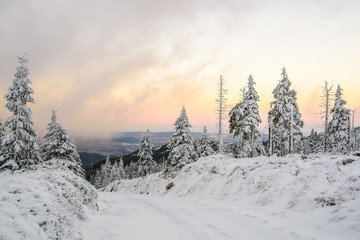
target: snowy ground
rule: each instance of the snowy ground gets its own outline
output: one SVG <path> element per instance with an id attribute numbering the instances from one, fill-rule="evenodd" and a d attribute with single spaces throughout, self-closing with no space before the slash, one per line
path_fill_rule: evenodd
<path id="1" fill-rule="evenodd" d="M 94 187 L 89 184 L 88 182 L 74 174 L 69 170 L 60 166 L 48 165 L 44 163 L 33 167 L 33 170 L 21 170 L 13 172 L 5 171 L 0 173 L 0 240 L 12 240 L 29 239 L 33 240 L 50 239 L 83 239 L 80 227 L 80 223 L 95 212 L 96 207 L 97 193 Z"/>
<path id="2" fill-rule="evenodd" d="M 285 158 L 272 158 L 262 157 L 251 159 L 237 159 L 221 156 L 213 156 L 201 159 L 196 163 L 186 166 L 177 173 L 168 175 L 155 174 L 142 178 L 113 183 L 106 188 L 107 192 L 100 193 L 99 212 L 91 218 L 83 227 L 84 239 L 247 239 L 360 239 L 360 162 L 358 157 L 349 156 L 313 155 L 305 159 L 298 155 L 292 155 Z M 172 181 L 175 186 L 168 190 L 164 187 Z"/>
<path id="3" fill-rule="evenodd" d="M 212 239 L 216 240 L 223 239 L 328 239 L 359 239 L 359 226 L 351 226 L 348 221 L 339 222 L 340 216 L 334 217 L 333 221 L 328 221 L 327 217 L 337 210 L 322 208 L 307 213 L 281 212 L 276 212 L 260 209 L 243 209 L 239 203 L 219 202 L 207 202 L 184 198 L 178 199 L 166 197 L 143 195 L 130 195 L 104 192 L 100 194 L 100 209 L 97 215 L 93 216 L 84 227 L 84 239 L 94 240 L 105 239 L 113 240 L 118 239 L 126 240 L 143 239 L 155 239 L 159 240 L 178 239 Z M 342 207 L 351 214 L 352 209 L 360 207 L 360 201 L 349 203 Z M 358 213 L 353 212 L 351 217 L 356 218 Z"/>

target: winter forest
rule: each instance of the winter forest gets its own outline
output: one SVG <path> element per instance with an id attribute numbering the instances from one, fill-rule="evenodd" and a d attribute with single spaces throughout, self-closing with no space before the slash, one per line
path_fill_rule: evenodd
<path id="1" fill-rule="evenodd" d="M 198 199 L 219 199 L 216 206 L 223 206 L 224 201 L 232 200 L 253 210 L 258 205 L 265 213 L 260 217 L 270 219 L 271 208 L 292 210 L 283 220 L 273 215 L 270 226 L 264 227 L 272 233 L 270 239 L 277 239 L 281 236 L 286 239 L 306 239 L 311 236 L 327 236 L 327 231 L 293 229 L 285 223 L 294 216 L 306 220 L 314 209 L 325 209 L 310 223 L 326 230 L 335 227 L 325 219 L 329 216 L 339 223 L 334 229 L 339 229 L 334 238 L 350 227 L 355 230 L 348 232 L 345 239 L 354 239 L 359 230 L 358 208 L 360 199 L 359 192 L 360 183 L 359 166 L 360 127 L 354 126 L 354 111 L 347 109 L 341 86 L 334 88 L 325 81 L 322 90 L 321 100 L 323 131 L 319 132 L 312 130 L 310 135 L 306 136 L 302 133 L 304 122 L 297 101 L 297 92 L 293 87 L 285 67 L 280 72 L 278 81 L 274 80 L 273 97 L 267 119 L 261 119 L 258 104 L 260 97 L 256 90 L 256 79 L 249 75 L 246 86 L 240 90 L 240 101 L 233 106 L 228 106 L 225 80 L 221 75 L 218 81 L 218 95 L 215 104 L 217 123 L 217 141 L 210 140 L 204 125 L 201 139 L 195 141 L 191 132 L 191 122 L 184 106 L 173 125 L 173 134 L 166 145 L 154 147 L 149 129 L 142 136 L 139 150 L 134 152 L 126 163 L 122 158 L 108 158 L 84 170 L 74 142 L 57 119 L 57 111 L 53 110 L 47 126 L 47 134 L 41 139 L 36 133 L 29 104 L 35 104 L 29 73 L 27 56 L 19 57 L 14 79 L 4 97 L 7 102 L 5 106 L 11 114 L 4 122 L 0 122 L 0 154 L 1 196 L 0 239 L 43 239 L 114 239 L 121 235 L 95 235 L 101 234 L 101 218 L 95 218 L 86 224 L 84 220 L 108 211 L 121 211 L 108 208 L 117 201 L 114 191 L 125 194 L 152 195 L 158 205 L 166 200 L 156 197 L 168 195 L 176 198 L 187 197 Z M 215 222 L 221 218 L 219 208 L 199 209 L 191 202 L 189 211 L 194 210 L 197 214 L 214 213 L 211 224 L 219 227 Z M 240 239 L 235 227 L 225 233 L 230 236 L 219 238 L 216 234 L 210 239 Z M 128 198 L 120 208 L 126 214 L 125 206 L 146 200 L 138 197 Z M 261 234 L 245 231 L 246 239 L 263 239 Z M 178 235 L 172 239 L 201 239 L 187 232 L 182 238 Z M 173 212 L 171 217 L 186 221 L 185 217 L 178 212 Z M 334 210 L 325 207 L 342 207 L 337 216 L 330 216 Z M 237 145 L 222 136 L 226 134 L 232 134 Z M 159 214 L 163 209 L 148 213 L 158 216 L 158 224 L 162 223 Z M 215 230 L 205 227 L 206 239 Z M 285 230 L 273 233 L 273 229 L 281 225 Z M 268 122 L 264 129 L 258 128 L 262 121 Z M 201 228 L 202 223 L 198 218 L 194 225 Z M 163 203 L 169 208 L 174 208 L 174 203 Z M 98 194 L 105 194 L 99 204 Z M 345 217 L 350 221 L 341 222 L 341 217 Z M 344 211 L 355 211 L 348 216 Z M 251 220 L 251 224 L 260 224 L 255 220 Z M 230 204 L 234 209 L 238 209 L 236 204 Z M 151 211 L 142 205 L 144 211 Z M 222 232 L 227 229 L 220 225 Z"/>

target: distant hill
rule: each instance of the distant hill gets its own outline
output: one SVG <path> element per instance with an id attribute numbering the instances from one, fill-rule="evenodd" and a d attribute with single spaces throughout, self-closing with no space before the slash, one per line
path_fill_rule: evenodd
<path id="1" fill-rule="evenodd" d="M 85 169 L 89 167 L 93 164 L 98 162 L 104 159 L 105 157 L 106 156 L 97 153 L 79 152 L 81 160 L 82 160 L 83 168 L 85 168 Z"/>
<path id="2" fill-rule="evenodd" d="M 112 135 L 107 138 L 76 138 L 75 142 L 78 150 L 81 156 L 84 168 L 88 168 L 95 163 L 105 159 L 108 154 L 110 154 L 111 158 L 114 159 L 131 154 L 139 149 L 139 144 L 144 133 L 142 132 L 121 132 Z M 151 132 L 151 139 L 153 143 L 155 148 L 163 145 L 167 143 L 172 136 L 173 132 Z M 195 139 L 201 139 L 201 133 L 194 132 L 192 134 Z"/>

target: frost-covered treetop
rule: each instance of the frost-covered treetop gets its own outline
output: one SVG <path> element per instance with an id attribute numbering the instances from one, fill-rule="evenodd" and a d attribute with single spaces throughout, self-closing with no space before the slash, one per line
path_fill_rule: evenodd
<path id="1" fill-rule="evenodd" d="M 248 89 L 245 95 L 244 104 L 244 108 L 245 106 L 246 110 L 250 111 L 248 115 L 248 120 L 254 124 L 255 125 L 259 125 L 260 122 L 261 124 L 261 119 L 259 115 L 257 100 L 258 101 L 260 100 L 257 92 L 254 87 L 255 83 L 252 76 L 250 75 L 248 79 Z"/>
<path id="2" fill-rule="evenodd" d="M 290 97 L 295 96 L 296 96 L 296 94 L 295 90 L 290 90 L 291 83 L 286 72 L 286 71 L 285 67 L 284 67 L 281 74 L 282 78 L 279 82 L 275 89 L 273 91 L 274 98 L 279 100 L 281 101 L 288 102 L 290 101 Z M 274 101 L 270 104 L 274 104 L 275 101 Z"/>
<path id="3" fill-rule="evenodd" d="M 183 106 L 181 113 L 181 114 L 177 119 L 174 125 L 176 129 L 176 126 L 180 126 L 181 124 L 181 126 L 192 127 L 192 126 L 189 122 L 186 111 L 185 107 Z"/>
<path id="4" fill-rule="evenodd" d="M 335 95 L 335 103 L 334 110 L 336 106 L 337 105 L 342 106 L 346 105 L 347 102 L 344 100 L 343 100 L 341 96 L 343 95 L 342 93 L 343 89 L 339 86 L 341 85 L 338 85 L 337 88 Z"/>
<path id="5" fill-rule="evenodd" d="M 174 134 L 172 138 L 177 138 L 182 139 L 181 141 L 187 142 L 191 142 L 192 145 L 193 143 L 193 139 L 190 132 L 189 128 L 193 127 L 192 126 L 189 122 L 186 111 L 185 107 L 183 107 L 180 115 L 177 119 L 174 124 Z M 175 145 L 178 145 L 177 141 L 175 141 Z"/>
<path id="6" fill-rule="evenodd" d="M 259 101 L 259 97 L 254 87 L 255 83 L 256 84 L 253 79 L 252 75 L 249 75 L 248 82 L 248 91 L 246 91 L 245 96 L 245 98 L 250 99 L 248 98 L 256 99 L 254 100 Z"/>
<path id="7" fill-rule="evenodd" d="M 4 96 L 7 101 L 6 107 L 15 114 L 18 114 L 26 116 L 30 116 L 32 113 L 30 109 L 26 106 L 25 106 L 27 102 L 35 103 L 35 101 L 31 95 L 35 93 L 32 88 L 28 84 L 32 83 L 28 77 L 29 71 L 25 64 L 29 62 L 25 57 L 18 57 L 20 65 L 16 69 L 15 78 L 13 81 L 12 85 L 8 88 L 8 92 Z"/>

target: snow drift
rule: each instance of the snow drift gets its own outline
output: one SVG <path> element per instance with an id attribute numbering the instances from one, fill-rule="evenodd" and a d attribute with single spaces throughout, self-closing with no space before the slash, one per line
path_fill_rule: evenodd
<path id="1" fill-rule="evenodd" d="M 29 171 L 17 171 L 13 172 L 7 171 L 0 173 L 0 239 L 82 239 L 82 234 L 80 230 L 80 220 L 86 219 L 89 212 L 93 212 L 96 208 L 97 192 L 88 182 L 74 174 L 65 167 L 58 165 L 49 165 L 45 163 L 40 165 L 34 166 L 34 169 Z"/>
<path id="2" fill-rule="evenodd" d="M 360 199 L 360 162 L 358 157 L 351 156 L 315 155 L 306 156 L 292 155 L 285 157 L 264 157 L 237 159 L 219 155 L 201 158 L 193 164 L 187 165 L 177 172 L 152 174 L 142 178 L 114 182 L 107 186 L 103 191 L 116 191 L 124 193 L 171 195 L 178 197 L 190 197 L 203 199 L 228 200 L 241 200 L 261 206 L 270 206 L 275 205 L 282 208 L 291 208 L 304 209 L 336 205 L 352 200 Z M 174 185 L 169 190 L 165 189 L 168 184 Z"/>
<path id="3" fill-rule="evenodd" d="M 199 159 L 197 162 L 185 166 L 178 172 L 152 174 L 142 178 L 113 182 L 102 191 L 115 191 L 128 194 L 146 194 L 185 198 L 189 198 L 211 204 L 216 202 L 229 209 L 241 209 L 245 212 L 253 212 L 257 215 L 293 228 L 296 224 L 296 232 L 309 230 L 309 236 L 320 236 L 320 240 L 325 235 L 331 239 L 342 236 L 346 239 L 356 239 L 360 231 L 360 158 L 355 156 L 311 155 L 306 156 L 296 155 L 289 155 L 285 157 L 263 157 L 236 159 L 220 155 L 215 155 Z"/>

